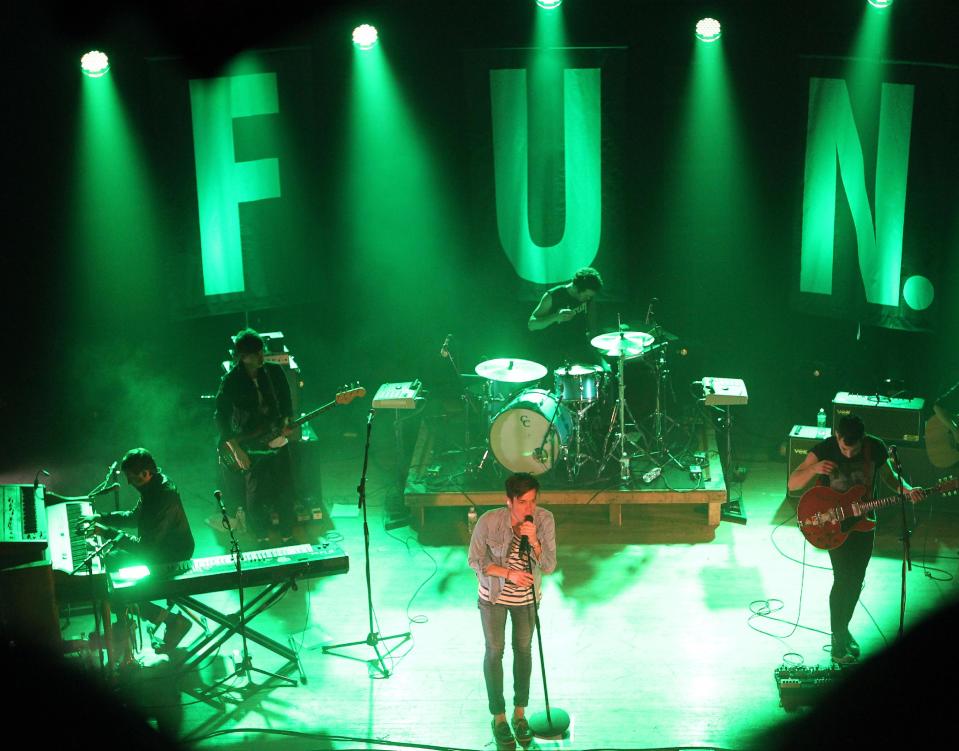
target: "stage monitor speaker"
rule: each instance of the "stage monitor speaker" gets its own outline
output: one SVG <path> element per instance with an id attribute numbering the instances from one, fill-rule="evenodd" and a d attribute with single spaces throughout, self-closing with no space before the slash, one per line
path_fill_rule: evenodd
<path id="1" fill-rule="evenodd" d="M 804 461 L 809 450 L 821 441 L 829 438 L 832 433 L 830 428 L 819 428 L 811 426 L 794 425 L 788 436 L 787 477 Z M 806 488 L 796 491 L 789 491 L 788 495 L 792 498 L 799 498 Z"/>
<path id="2" fill-rule="evenodd" d="M 924 407 L 924 400 L 920 398 L 908 399 L 870 395 L 862 395 L 838 392 L 833 401 L 833 425 L 837 425 L 840 418 L 847 415 L 854 414 L 862 418 L 868 433 L 876 436 L 887 442 L 918 444 L 922 435 L 922 411 Z"/>

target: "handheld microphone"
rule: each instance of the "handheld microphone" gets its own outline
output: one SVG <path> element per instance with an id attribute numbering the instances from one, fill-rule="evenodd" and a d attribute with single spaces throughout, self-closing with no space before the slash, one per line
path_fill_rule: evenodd
<path id="1" fill-rule="evenodd" d="M 887 450 L 890 457 L 897 460 L 897 449 L 894 444 L 890 444 Z"/>
<path id="2" fill-rule="evenodd" d="M 218 504 L 221 511 L 225 514 L 225 508 L 222 499 L 222 493 L 219 489 L 215 489 L 213 493 L 214 497 Z"/>
<path id="3" fill-rule="evenodd" d="M 442 345 L 440 352 L 439 351 L 440 356 L 445 358 L 449 357 L 449 348 L 450 342 L 452 338 L 452 333 L 447 334 Z"/>
<path id="4" fill-rule="evenodd" d="M 527 553 L 530 551 L 530 547 L 529 540 L 527 535 L 522 535 L 520 542 L 520 553 Z M 534 520 L 532 515 L 526 515 L 524 521 L 529 522 L 533 522 Z"/>

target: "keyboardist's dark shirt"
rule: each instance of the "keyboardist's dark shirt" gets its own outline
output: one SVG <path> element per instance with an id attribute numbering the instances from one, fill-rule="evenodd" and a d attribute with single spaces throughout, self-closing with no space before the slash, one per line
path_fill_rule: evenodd
<path id="1" fill-rule="evenodd" d="M 141 499 L 133 510 L 109 513 L 101 516 L 102 523 L 108 526 L 125 527 L 137 527 L 139 541 L 125 540 L 118 547 L 147 563 L 170 563 L 190 559 L 194 553 L 195 542 L 176 486 L 159 471 L 147 484 L 139 489 Z"/>

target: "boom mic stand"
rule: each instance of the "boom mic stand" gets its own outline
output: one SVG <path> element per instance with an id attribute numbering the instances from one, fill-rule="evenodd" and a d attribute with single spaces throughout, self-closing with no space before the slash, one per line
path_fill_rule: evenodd
<path id="1" fill-rule="evenodd" d="M 907 570 L 911 572 L 911 538 L 912 532 L 907 518 L 906 507 L 906 495 L 902 475 L 902 468 L 900 464 L 898 455 L 895 445 L 890 445 L 889 452 L 895 464 L 896 474 L 899 481 L 897 493 L 901 510 L 902 532 L 902 555 L 900 614 L 898 636 L 902 638 L 904 630 L 904 621 L 906 606 L 906 592 Z"/>
<path id="2" fill-rule="evenodd" d="M 297 681 L 291 678 L 254 667 L 252 663 L 252 657 L 249 652 L 246 630 L 246 623 L 242 563 L 242 554 L 222 499 L 222 493 L 217 489 L 214 494 L 222 516 L 224 526 L 227 530 L 231 539 L 231 552 L 236 566 L 239 598 L 238 622 L 242 645 L 242 660 L 232 673 L 214 684 L 215 688 L 237 677 L 244 677 L 248 680 L 245 688 L 258 685 L 252 679 L 252 673 L 257 673 L 285 683 L 291 687 L 297 686 Z"/>
<path id="3" fill-rule="evenodd" d="M 364 452 L 364 459 L 360 482 L 357 488 L 359 497 L 358 505 L 363 511 L 363 520 L 366 586 L 369 622 L 369 631 L 367 637 L 361 640 L 324 646 L 322 650 L 324 654 L 333 654 L 351 659 L 358 659 L 348 655 L 341 655 L 331 651 L 337 649 L 365 644 L 371 647 L 377 657 L 366 662 L 377 670 L 385 679 L 391 675 L 390 671 L 386 668 L 384 659 L 412 637 L 410 632 L 387 636 L 381 636 L 374 629 L 374 619 L 371 586 L 370 549 L 370 539 L 365 492 L 372 426 L 375 410 L 371 408 L 368 415 L 366 442 Z M 402 640 L 388 651 L 381 653 L 378 647 L 379 643 L 395 639 Z"/>
<path id="4" fill-rule="evenodd" d="M 536 737 L 551 739 L 561 739 L 566 737 L 570 723 L 568 712 L 556 707 L 550 707 L 544 656 L 542 642 L 541 630 L 535 584 L 531 582 L 534 614 L 534 621 L 537 639 L 544 693 L 545 711 L 535 713 L 529 717 L 528 722 L 532 732 Z M 520 545 L 525 556 L 526 571 L 532 575 L 531 551 L 527 540 L 526 545 Z M 527 521 L 532 519 L 527 515 Z"/>

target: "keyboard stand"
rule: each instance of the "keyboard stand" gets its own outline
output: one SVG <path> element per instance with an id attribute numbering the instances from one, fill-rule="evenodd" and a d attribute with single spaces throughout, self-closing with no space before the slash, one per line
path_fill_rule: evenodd
<path id="1" fill-rule="evenodd" d="M 192 596 L 180 595 L 167 599 L 202 616 L 219 625 L 198 639 L 178 661 L 182 667 L 190 668 L 198 666 L 204 660 L 222 647 L 225 642 L 239 631 L 240 623 L 239 611 L 229 614 L 225 614 Z M 268 585 L 265 589 L 245 603 L 244 614 L 247 639 L 258 644 L 287 661 L 277 672 L 282 674 L 296 667 L 301 685 L 308 681 L 299 656 L 294 647 L 285 645 L 250 627 L 249 623 L 258 615 L 273 606 L 288 590 L 296 585 L 295 578 L 290 579 Z"/>

